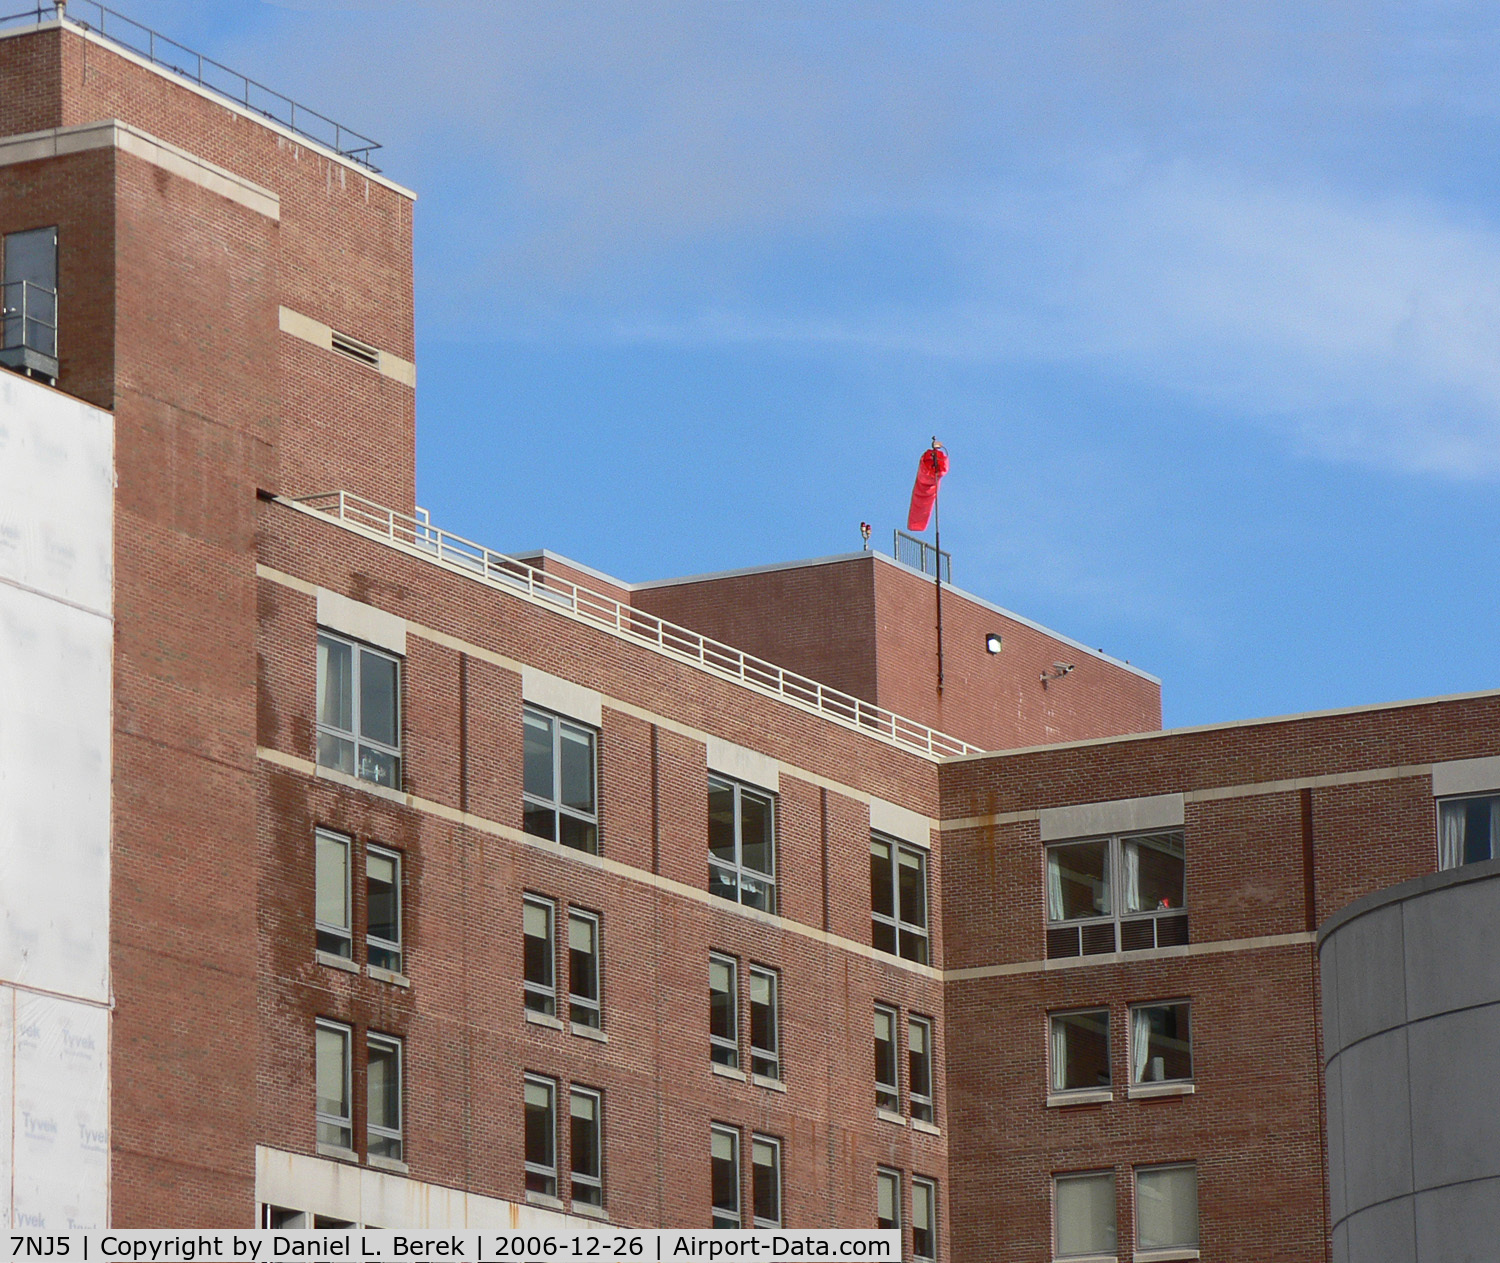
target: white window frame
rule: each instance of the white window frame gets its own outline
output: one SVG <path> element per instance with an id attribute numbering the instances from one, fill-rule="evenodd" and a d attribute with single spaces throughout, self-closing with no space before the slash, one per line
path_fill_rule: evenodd
<path id="1" fill-rule="evenodd" d="M 782 1174 L 782 1141 L 778 1138 L 757 1133 L 752 1133 L 751 1195 L 752 1226 L 757 1229 L 782 1227 L 784 1217 L 783 1200 L 784 1186 Z M 762 1216 L 758 1202 L 756 1180 L 756 1168 L 765 1165 L 756 1161 L 760 1149 L 769 1149 L 774 1159 L 770 1166 L 774 1182 L 775 1202 L 775 1216 Z"/>
<path id="2" fill-rule="evenodd" d="M 1052 841 L 1044 847 L 1043 868 L 1044 901 L 1047 897 L 1053 855 L 1071 847 L 1102 843 L 1106 846 L 1105 871 L 1110 893 L 1110 910 L 1089 916 L 1053 919 L 1050 906 L 1046 908 L 1047 958 L 1061 958 L 1151 950 L 1165 946 L 1179 946 L 1188 943 L 1190 905 L 1187 877 L 1185 829 L 1176 827 Z M 1181 905 L 1167 908 L 1122 910 L 1126 865 L 1124 847 L 1127 842 L 1142 842 L 1169 836 L 1177 838 L 1183 849 L 1183 888 Z M 1124 940 L 1127 925 L 1139 932 L 1149 925 L 1151 940 L 1150 945 L 1125 947 Z M 1053 951 L 1054 942 L 1072 941 L 1077 950 Z M 1096 927 L 1109 927 L 1109 942 L 1104 945 Z"/>
<path id="3" fill-rule="evenodd" d="M 911 1220 L 913 1236 L 913 1259 L 926 1263 L 931 1263 L 938 1258 L 939 1227 L 938 1190 L 937 1180 L 913 1174 L 911 1181 L 912 1189 L 912 1209 Z M 918 1213 L 918 1195 L 919 1189 L 925 1194 L 929 1221 L 926 1227 L 931 1239 L 931 1248 L 926 1254 L 919 1250 L 917 1236 L 919 1230 Z"/>
<path id="4" fill-rule="evenodd" d="M 909 1113 L 914 1120 L 936 1125 L 935 1094 L 936 1090 L 934 1034 L 936 1025 L 931 1018 L 908 1013 L 907 1018 L 907 1080 Z M 916 1056 L 913 1052 L 912 1030 L 918 1027 L 923 1029 L 925 1040 L 925 1052 L 921 1055 L 926 1064 L 926 1075 L 928 1091 L 924 1093 L 918 1091 L 916 1077 L 913 1072 Z"/>
<path id="5" fill-rule="evenodd" d="M 552 813 L 552 842 L 592 854 L 600 854 L 598 730 L 527 702 L 523 707 L 523 741 L 526 719 L 544 720 L 550 727 L 553 797 L 549 799 L 524 788 L 524 765 L 523 770 L 523 829 L 525 824 L 525 807 L 531 807 Z M 590 754 L 591 795 L 594 806 L 593 812 L 585 812 L 562 803 L 562 733 L 564 728 L 586 737 Z M 562 838 L 562 816 L 588 826 L 591 830 L 592 846 L 576 847 Z M 524 829 L 533 836 L 547 836 Z"/>
<path id="6" fill-rule="evenodd" d="M 1117 1255 L 1119 1246 L 1118 1203 L 1118 1192 L 1116 1174 L 1113 1169 L 1062 1172 L 1053 1174 L 1051 1181 L 1052 1187 L 1052 1259 L 1057 1260 L 1073 1259 L 1082 1260 L 1114 1259 Z M 1115 1244 L 1112 1249 L 1093 1250 L 1083 1253 L 1063 1253 L 1059 1244 L 1058 1191 L 1061 1183 L 1105 1179 L 1109 1181 Z"/>
<path id="7" fill-rule="evenodd" d="M 379 968 L 395 974 L 403 974 L 405 966 L 404 939 L 404 865 L 401 853 L 392 849 L 371 844 L 366 846 L 366 936 L 367 958 L 372 968 Z M 394 940 L 378 937 L 370 930 L 369 909 L 371 905 L 370 890 L 370 859 L 385 859 L 391 861 L 393 869 L 394 916 L 396 935 Z M 377 952 L 383 954 L 384 963 L 377 965 L 374 960 Z"/>
<path id="8" fill-rule="evenodd" d="M 1154 1258 L 1158 1252 L 1197 1251 L 1201 1240 L 1201 1222 L 1198 1211 L 1198 1194 L 1197 1163 L 1192 1161 L 1151 1164 L 1134 1167 L 1132 1174 L 1132 1189 L 1134 1208 L 1136 1249 L 1138 1256 L 1146 1251 Z M 1139 1244 L 1143 1217 L 1140 1210 L 1141 1201 L 1140 1180 L 1142 1174 L 1151 1174 L 1189 1169 L 1193 1172 L 1194 1226 L 1193 1240 L 1187 1241 L 1149 1245 Z"/>
<path id="9" fill-rule="evenodd" d="M 314 898 L 315 950 L 345 960 L 353 960 L 353 902 L 352 897 L 353 839 L 347 835 L 318 826 L 315 831 L 314 866 Z M 344 900 L 343 924 L 339 925 L 323 920 L 318 914 L 318 894 L 322 873 L 322 849 L 325 844 L 335 844 L 343 849 Z"/>
<path id="10" fill-rule="evenodd" d="M 529 893 L 523 896 L 523 1006 L 526 1011 L 555 1019 L 557 1006 L 557 967 L 556 950 L 557 904 L 555 900 Z M 547 961 L 550 984 L 526 977 L 527 967 L 526 951 L 527 940 L 538 937 L 527 933 L 525 923 L 527 907 L 543 911 L 547 921 Z"/>
<path id="11" fill-rule="evenodd" d="M 874 1007 L 875 1020 L 872 1024 L 872 1037 L 877 1057 L 875 1071 L 876 1111 L 899 1115 L 901 1110 L 900 1067 L 900 1010 L 892 1006 L 876 1003 Z M 880 1078 L 879 1050 L 881 1042 L 878 1035 L 878 1019 L 882 1016 L 888 1017 L 890 1028 L 891 1065 L 892 1077 L 888 1082 Z"/>
<path id="12" fill-rule="evenodd" d="M 1128 1010 L 1129 1018 L 1127 1026 L 1127 1052 L 1129 1065 L 1130 1083 L 1132 1087 L 1150 1087 L 1160 1084 L 1186 1084 L 1194 1082 L 1192 1026 L 1192 1008 L 1190 1000 L 1182 998 L 1131 1003 Z M 1156 1079 L 1140 1077 L 1142 1058 L 1138 1043 L 1136 1014 L 1149 1009 L 1179 1008 L 1186 1011 L 1188 1028 L 1187 1053 L 1189 1072 L 1185 1077 Z"/>
<path id="13" fill-rule="evenodd" d="M 709 874 L 711 892 L 715 876 L 726 885 L 732 884 L 735 892 L 733 902 L 773 914 L 778 912 L 777 870 L 778 866 L 778 806 L 776 793 L 714 773 L 709 773 L 708 782 L 710 791 L 715 788 L 732 791 L 734 808 L 733 825 L 735 852 L 733 863 L 722 860 L 709 851 Z M 769 821 L 769 839 L 770 871 L 764 872 L 746 865 L 744 855 L 743 799 L 746 793 L 766 802 Z M 745 897 L 747 880 L 764 888 L 765 898 L 763 907 Z M 720 893 L 721 898 L 729 899 L 728 895 Z"/>
<path id="14" fill-rule="evenodd" d="M 920 964 L 929 964 L 931 959 L 930 930 L 930 855 L 928 849 L 873 830 L 871 835 L 872 887 L 872 926 L 886 928 L 895 947 L 880 947 L 872 928 L 872 942 L 878 949 Z M 901 898 L 901 861 L 903 856 L 915 857 L 920 873 L 922 924 L 908 920 Z M 876 847 L 885 846 L 889 851 L 891 916 L 875 911 L 874 902 L 875 879 L 874 868 Z"/>
<path id="15" fill-rule="evenodd" d="M 711 1226 L 716 1229 L 737 1229 L 742 1226 L 744 1194 L 740 1158 L 740 1130 L 736 1127 L 715 1123 L 710 1126 L 710 1147 L 711 1169 L 710 1180 Z M 736 1199 L 734 1208 L 721 1208 L 713 1199 L 712 1163 L 719 1160 L 713 1156 L 713 1140 L 720 1137 L 727 1138 L 730 1143 L 730 1160 L 733 1170 L 733 1184 Z"/>
<path id="16" fill-rule="evenodd" d="M 782 1064 L 780 1038 L 780 975 L 776 970 L 752 963 L 749 967 L 750 985 L 751 1020 L 749 1024 L 750 1064 L 752 1076 L 777 1081 L 782 1080 Z M 771 1046 L 767 1048 L 757 1045 L 754 1016 L 756 1007 L 755 994 L 757 980 L 766 980 L 769 986 L 770 1034 Z"/>
<path id="17" fill-rule="evenodd" d="M 602 935 L 602 916 L 597 913 L 570 906 L 568 912 L 569 1017 L 571 1024 L 595 1030 L 602 1030 L 603 948 Z M 581 994 L 575 986 L 574 953 L 572 942 L 572 929 L 575 921 L 592 926 L 592 953 L 595 994 L 591 997 Z"/>
<path id="18" fill-rule="evenodd" d="M 366 1068 L 368 1152 L 373 1156 L 383 1157 L 397 1162 L 404 1161 L 404 1043 L 399 1037 L 381 1033 L 367 1032 L 367 1064 Z M 381 1048 L 394 1054 L 395 1082 L 396 1125 L 394 1129 L 373 1122 L 375 1112 L 369 1099 L 370 1079 L 368 1071 L 368 1051 Z M 389 1152 L 379 1155 L 372 1154 L 377 1139 L 384 1141 Z"/>
<path id="19" fill-rule="evenodd" d="M 904 1227 L 903 1204 L 903 1185 L 902 1174 L 899 1170 L 878 1165 L 876 1175 L 876 1227 L 881 1228 L 879 1209 L 881 1185 L 883 1181 L 892 1184 L 892 1201 L 894 1222 L 884 1227 L 900 1230 Z"/>
<path id="20" fill-rule="evenodd" d="M 320 766 L 334 767 L 322 759 L 322 736 L 352 743 L 354 748 L 352 776 L 386 788 L 399 790 L 403 782 L 401 740 L 403 717 L 402 703 L 404 660 L 400 657 L 320 626 L 317 630 L 318 640 L 342 645 L 350 649 L 350 728 L 346 730 L 326 721 L 321 713 L 325 687 L 321 652 L 318 657 L 317 695 L 316 699 L 317 761 Z M 362 734 L 361 701 L 361 678 L 365 654 L 395 664 L 395 686 L 393 704 L 396 742 L 393 746 Z M 394 762 L 393 779 L 388 782 L 377 774 L 370 774 L 361 753 L 364 748 L 391 758 Z"/>
<path id="21" fill-rule="evenodd" d="M 527 1073 L 524 1078 L 523 1105 L 523 1151 L 526 1191 L 528 1198 L 542 1198 L 554 1202 L 558 1200 L 558 1145 L 557 1112 L 558 1086 L 556 1079 Z M 527 1126 L 525 1115 L 533 1107 L 527 1096 L 533 1088 L 547 1093 L 547 1114 L 549 1119 L 551 1160 L 550 1164 L 535 1162 L 526 1154 Z M 532 1180 L 551 1187 L 531 1188 Z"/>
<path id="22" fill-rule="evenodd" d="M 1113 1094 L 1113 1031 L 1111 1010 L 1106 1006 L 1097 1005 L 1048 1012 L 1047 1017 L 1047 1080 L 1049 1096 L 1092 1095 L 1102 1093 Z M 1071 1087 L 1059 1086 L 1060 1075 L 1065 1069 L 1065 1064 L 1058 1065 L 1058 1047 L 1057 1023 L 1064 1019 L 1087 1015 L 1103 1015 L 1106 1039 L 1105 1066 L 1109 1079 L 1106 1083 Z"/>
<path id="23" fill-rule="evenodd" d="M 710 952 L 710 1052 L 711 1064 L 738 1071 L 740 1063 L 739 1030 L 740 1026 L 738 973 L 739 965 L 737 958 L 718 952 Z M 713 966 L 716 964 L 727 968 L 729 981 L 729 1003 L 728 1007 L 732 1028 L 728 1035 L 716 1035 L 713 1030 Z"/>
<path id="24" fill-rule="evenodd" d="M 570 1086 L 569 1135 L 570 1196 L 575 1205 L 581 1204 L 601 1210 L 605 1207 L 604 1192 L 604 1100 L 602 1091 L 574 1084 Z M 594 1151 L 598 1159 L 598 1170 L 594 1172 L 579 1171 L 578 1162 L 578 1146 L 574 1141 L 574 1103 L 580 1099 L 591 1101 L 593 1106 Z M 584 1190 L 584 1196 L 580 1196 L 580 1189 Z"/>
<path id="25" fill-rule="evenodd" d="M 319 1150 L 332 1149 L 343 1153 L 353 1152 L 353 1029 L 348 1024 L 329 1019 L 318 1018 L 315 1022 L 315 1111 L 318 1137 L 317 1142 Z M 347 1113 L 341 1116 L 326 1112 L 321 1108 L 323 1096 L 321 1089 L 323 1085 L 318 1080 L 322 1068 L 317 1048 L 317 1036 L 324 1033 L 338 1036 L 342 1042 L 342 1098 Z M 334 1138 L 324 1139 L 324 1128 L 343 1134 L 343 1144 Z"/>

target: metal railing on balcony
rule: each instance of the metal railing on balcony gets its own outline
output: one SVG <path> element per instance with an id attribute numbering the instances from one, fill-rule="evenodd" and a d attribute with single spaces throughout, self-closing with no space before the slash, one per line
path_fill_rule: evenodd
<path id="1" fill-rule="evenodd" d="M 942 582 L 951 584 L 951 555 L 945 550 L 941 550 L 921 539 L 896 528 L 893 541 L 893 555 L 900 563 L 926 574 L 937 575 L 940 565 Z"/>
<path id="2" fill-rule="evenodd" d="M 839 724 L 913 752 L 935 757 L 982 752 L 980 748 L 641 610 L 431 525 L 427 519 L 410 516 L 341 491 L 292 499 L 288 502 L 332 519 L 346 527 L 554 610 L 561 614 Z"/>
<path id="3" fill-rule="evenodd" d="M 99 3 L 94 0 L 67 0 L 66 4 L 38 3 L 31 9 L 0 17 L 0 26 L 21 21 L 38 21 L 55 16 L 71 25 L 92 32 L 111 43 L 148 60 L 151 64 L 262 116 L 377 173 L 370 154 L 382 147 L 378 142 Z"/>
<path id="4" fill-rule="evenodd" d="M 25 280 L 0 283 L 0 350 L 27 349 L 52 358 L 57 356 L 57 319 L 58 299 L 56 291 Z"/>

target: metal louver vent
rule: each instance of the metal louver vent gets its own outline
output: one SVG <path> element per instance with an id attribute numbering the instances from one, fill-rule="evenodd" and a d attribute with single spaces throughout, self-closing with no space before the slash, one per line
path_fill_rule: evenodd
<path id="1" fill-rule="evenodd" d="M 331 345 L 333 350 L 372 367 L 378 367 L 380 358 L 379 350 L 337 331 L 332 331 Z"/>

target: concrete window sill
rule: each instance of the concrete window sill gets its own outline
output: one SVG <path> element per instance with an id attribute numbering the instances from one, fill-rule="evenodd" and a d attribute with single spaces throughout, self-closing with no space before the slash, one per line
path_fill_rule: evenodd
<path id="1" fill-rule="evenodd" d="M 940 1127 L 926 1121 L 913 1118 L 910 1124 L 913 1130 L 934 1136 L 941 1135 Z"/>
<path id="2" fill-rule="evenodd" d="M 746 1076 L 744 1072 L 737 1069 L 721 1065 L 717 1063 L 711 1063 L 712 1073 L 718 1076 L 732 1079 L 742 1082 L 746 1082 Z"/>
<path id="3" fill-rule="evenodd" d="M 410 1168 L 405 1162 L 372 1154 L 368 1159 L 368 1164 L 371 1168 L 402 1175 L 408 1175 Z"/>
<path id="4" fill-rule="evenodd" d="M 886 1110 L 877 1108 L 877 1118 L 888 1123 L 904 1127 L 907 1125 L 907 1119 L 902 1115 Z"/>
<path id="5" fill-rule="evenodd" d="M 1102 1089 L 1059 1093 L 1049 1093 L 1045 1104 L 1049 1107 L 1060 1107 L 1108 1103 L 1114 1101 L 1114 1093 L 1112 1089 Z"/>
<path id="6" fill-rule="evenodd" d="M 1180 1096 L 1195 1094 L 1196 1088 L 1193 1082 L 1180 1081 L 1174 1082 L 1134 1084 L 1129 1087 L 1127 1093 L 1128 1099 L 1143 1099 Z M 1173 1255 L 1174 1258 L 1183 1256 Z M 1138 1252 L 1136 1257 L 1141 1257 Z"/>
<path id="7" fill-rule="evenodd" d="M 574 1022 L 569 1026 L 573 1035 L 601 1043 L 608 1043 L 608 1034 L 597 1028 Z"/>
<path id="8" fill-rule="evenodd" d="M 525 1194 L 525 1200 L 529 1204 L 559 1211 L 565 1210 L 563 1203 L 555 1197 L 527 1190 Z"/>
<path id="9" fill-rule="evenodd" d="M 352 1163 L 358 1163 L 359 1159 L 358 1154 L 354 1151 L 337 1146 L 319 1143 L 316 1147 L 316 1151 L 319 1156 Z"/>
<path id="10" fill-rule="evenodd" d="M 356 974 L 360 973 L 359 966 L 349 959 L 319 950 L 315 954 L 316 963 L 332 968 Z"/>
<path id="11" fill-rule="evenodd" d="M 559 1031 L 564 1029 L 563 1023 L 553 1016 L 536 1012 L 532 1010 L 525 1010 L 525 1019 L 529 1024 L 536 1025 Z"/>
<path id="12" fill-rule="evenodd" d="M 785 1084 L 781 1079 L 758 1075 L 752 1075 L 752 1084 L 773 1091 L 783 1093 L 787 1091 Z"/>
<path id="13" fill-rule="evenodd" d="M 403 988 L 410 988 L 411 982 L 405 974 L 392 971 L 372 965 L 367 965 L 366 970 L 368 976 L 372 979 Z"/>
<path id="14" fill-rule="evenodd" d="M 608 1221 L 608 1213 L 604 1208 L 574 1201 L 572 1209 L 574 1214 L 603 1221 Z"/>
<path id="15" fill-rule="evenodd" d="M 1175 1247 L 1166 1249 L 1152 1250 L 1136 1250 L 1132 1257 L 1135 1263 L 1180 1263 L 1185 1260 L 1189 1263 L 1200 1258 L 1200 1250 L 1192 1247 Z"/>

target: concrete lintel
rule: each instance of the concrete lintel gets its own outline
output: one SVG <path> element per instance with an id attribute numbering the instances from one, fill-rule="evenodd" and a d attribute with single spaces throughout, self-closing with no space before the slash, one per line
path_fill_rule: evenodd
<path id="1" fill-rule="evenodd" d="M 1038 814 L 1041 838 L 1044 842 L 1097 835 L 1182 826 L 1184 822 L 1184 798 L 1181 792 L 1161 795 L 1055 808 L 1042 809 Z"/>

